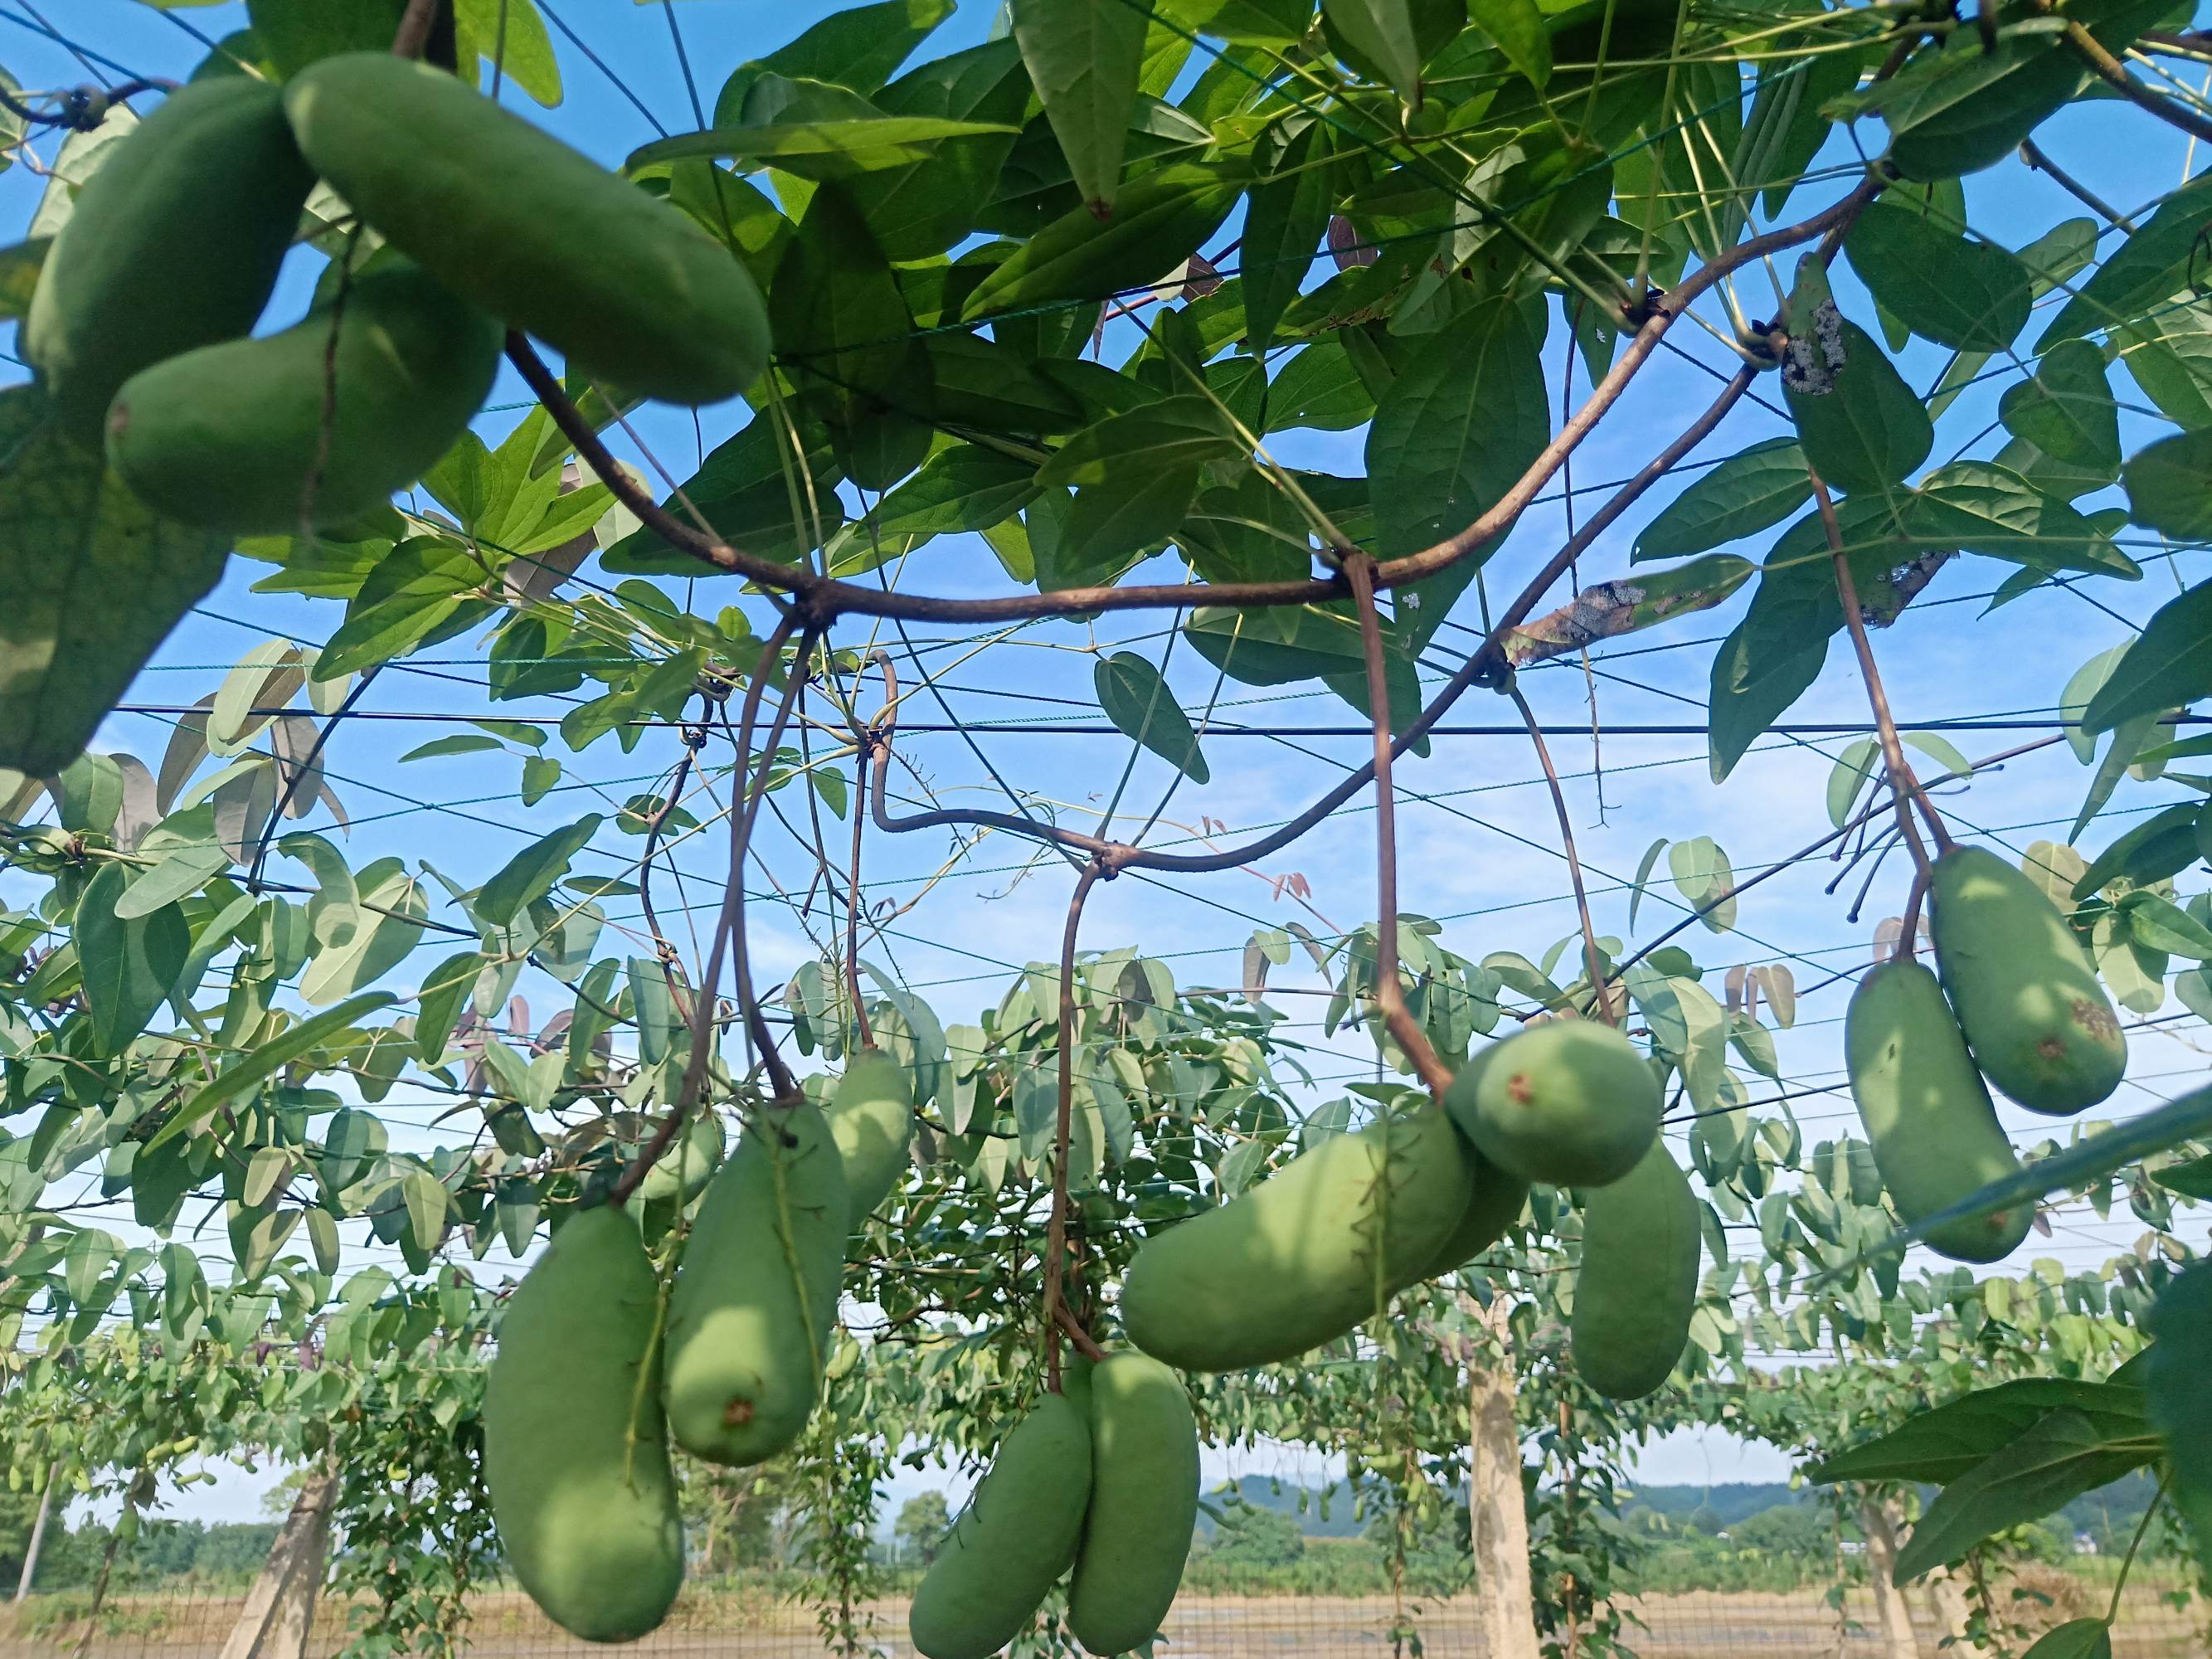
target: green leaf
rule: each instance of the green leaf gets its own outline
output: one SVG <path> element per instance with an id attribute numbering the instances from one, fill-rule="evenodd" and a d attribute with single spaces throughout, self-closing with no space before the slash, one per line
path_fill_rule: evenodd
<path id="1" fill-rule="evenodd" d="M 114 908 L 117 919 L 129 921 L 153 914 L 173 902 L 198 891 L 208 880 L 228 866 L 229 858 L 220 846 L 182 846 L 167 854 L 158 864 L 137 877 Z"/>
<path id="2" fill-rule="evenodd" d="M 1229 427 L 1212 402 L 1194 393 L 1167 398 L 1112 416 L 1074 435 L 1035 475 L 1038 484 L 1085 486 L 1140 479 L 1161 469 L 1199 467 L 1211 461 L 1240 459 L 1248 453 L 1246 445 Z"/>
<path id="3" fill-rule="evenodd" d="M 1199 785 L 1210 781 L 1210 775 L 1192 725 L 1153 664 L 1134 653 L 1122 652 L 1099 658 L 1093 673 L 1099 703 L 1117 729 L 1168 761 Z"/>
<path id="4" fill-rule="evenodd" d="M 764 72 L 836 82 L 861 94 L 873 94 L 933 32 L 955 12 L 954 0 L 882 0 L 834 12 L 810 26 L 793 40 L 733 73 L 718 97 L 714 117 L 717 125 L 738 119 L 746 94 Z"/>
<path id="5" fill-rule="evenodd" d="M 2181 707 L 2212 691 L 2212 580 L 2198 584 L 2160 608 L 2091 699 L 2081 720 L 2085 727 L 2092 732 L 2110 730 L 2128 720 Z"/>
<path id="6" fill-rule="evenodd" d="M 1914 541 L 1932 548 L 1957 550 L 2016 562 L 2041 571 L 2077 570 L 2139 580 L 2142 568 L 2069 503 L 2046 496 L 2012 468 L 1988 461 L 1955 461 L 1928 475 L 1909 514 L 1909 526 Z"/>
<path id="7" fill-rule="evenodd" d="M 2011 386 L 2000 402 L 2000 417 L 2008 429 L 2061 462 L 2103 470 L 2118 465 L 2120 454 L 2117 404 L 2110 389 L 2103 349 L 2087 340 L 2066 340 L 2056 345 L 2041 359 L 2034 379 Z"/>
<path id="8" fill-rule="evenodd" d="M 1310 30 L 1313 9 L 1311 0 L 1157 0 L 1156 11 L 1162 16 L 1181 23 L 1190 29 L 1239 44 L 1285 46 L 1302 40 Z"/>
<path id="9" fill-rule="evenodd" d="M 875 522 L 880 533 L 927 536 L 989 529 L 1020 510 L 1038 494 L 1035 465 L 980 446 L 964 445 L 937 452 L 919 471 L 885 495 L 876 507 Z"/>
<path id="10" fill-rule="evenodd" d="M 384 1123 L 373 1114 L 354 1108 L 343 1108 L 331 1117 L 317 1170 L 331 1192 L 340 1193 L 368 1172 L 373 1162 L 383 1154 L 388 1145 L 388 1133 Z"/>
<path id="11" fill-rule="evenodd" d="M 215 586 L 229 550 L 231 539 L 161 520 L 138 504 L 94 456 L 66 441 L 52 423 L 46 394 L 31 385 L 0 391 L 0 589 L 9 597 L 0 607 L 0 767 L 34 776 L 51 775 L 82 750 L 100 720 L 177 622 Z"/>
<path id="12" fill-rule="evenodd" d="M 1118 193 L 1129 125 L 1145 57 L 1149 7 L 1139 0 L 1011 0 L 1014 38 L 1086 209 L 1101 220 L 1111 215 Z"/>
<path id="13" fill-rule="evenodd" d="M 459 734 L 433 740 L 411 750 L 399 757 L 400 764 L 418 760 L 502 750 L 505 746 L 496 738 L 481 734 Z"/>
<path id="14" fill-rule="evenodd" d="M 1693 910 L 1718 896 L 1719 903 L 1699 919 L 1711 932 L 1724 933 L 1733 925 L 1737 906 L 1731 894 L 1735 882 L 1733 868 L 1724 851 L 1710 837 L 1702 836 L 1673 844 L 1668 853 L 1669 866 L 1676 887 Z"/>
<path id="15" fill-rule="evenodd" d="M 809 404 L 846 432 L 862 416 L 879 408 L 900 406 L 927 385 L 927 358 L 912 333 L 913 319 L 891 266 L 850 198 L 841 188 L 826 185 L 815 192 L 798 229 L 781 255 L 770 289 L 769 308 L 780 362 L 788 368 Z"/>
<path id="16" fill-rule="evenodd" d="M 534 806 L 559 784 L 563 773 L 562 763 L 550 757 L 532 756 L 525 759 L 522 766 L 519 793 L 521 804 L 526 807 Z"/>
<path id="17" fill-rule="evenodd" d="M 478 891 L 471 908 L 477 916 L 497 926 L 507 926 L 532 901 L 545 895 L 563 874 L 573 858 L 592 840 L 602 821 L 601 815 L 591 812 L 568 825 L 548 834 L 518 854 Z"/>
<path id="18" fill-rule="evenodd" d="M 990 274 L 969 298 L 963 313 L 965 321 L 1059 301 L 1102 299 L 1127 289 L 1158 283 L 1187 260 L 1225 219 L 1243 192 L 1240 173 L 1225 166 L 1187 162 L 1158 168 L 1130 182 L 1121 192 L 1113 217 L 1103 222 L 1082 209 L 1046 225 Z"/>
<path id="19" fill-rule="evenodd" d="M 1854 740 L 1838 757 L 1827 786 L 1826 804 L 1831 822 L 1839 830 L 1850 819 L 1851 810 L 1868 782 L 1881 773 L 1878 742 L 1870 738 Z"/>
<path id="20" fill-rule="evenodd" d="M 170 993 L 191 951 L 191 931 L 181 908 L 167 903 L 144 915 L 124 918 L 115 913 L 129 880 L 125 866 L 112 861 L 102 866 L 80 896 L 74 936 L 93 1032 L 100 1054 L 118 1054 L 139 1034 Z"/>
<path id="21" fill-rule="evenodd" d="M 365 983 L 373 983 L 404 960 L 420 941 L 428 909 L 419 884 L 398 868 L 390 866 L 360 897 L 359 904 L 345 903 L 315 914 L 316 947 L 313 962 L 301 981 L 301 995 L 313 1006 L 348 996 Z"/>
<path id="22" fill-rule="evenodd" d="M 2187 289 L 2202 258 L 2199 239 L 2212 222 L 2212 179 L 2199 174 L 2172 194 L 2081 283 L 2046 329 L 2038 344 L 2042 351 L 2114 324 L 2130 322 Z"/>
<path id="23" fill-rule="evenodd" d="M 2032 301 L 2031 276 L 2019 259 L 2002 247 L 1960 235 L 1915 210 L 1878 200 L 1865 209 L 1844 240 L 1844 251 L 1880 305 L 1921 337 L 1960 350 L 1995 352 L 2005 349 L 2027 324 Z"/>
<path id="24" fill-rule="evenodd" d="M 1665 559 L 1703 552 L 1781 523 L 1812 499 L 1812 485 L 1802 447 L 1791 439 L 1769 440 L 1722 462 L 1679 495 L 1638 534 L 1632 557 L 1633 562 Z"/>
<path id="25" fill-rule="evenodd" d="M 487 579 L 485 572 L 465 546 L 441 537 L 417 537 L 401 543 L 377 562 L 348 606 L 346 619 L 327 642 L 312 670 L 313 678 L 324 682 L 403 656 L 452 620 Z"/>
<path id="26" fill-rule="evenodd" d="M 2168 878 L 2193 861 L 2196 854 L 2196 826 L 2202 810 L 2195 802 L 2167 807 L 2124 834 L 2087 866 L 2071 888 L 2069 897 L 2078 902 L 2095 896 L 2115 878 L 2124 874 L 2141 884 Z"/>
<path id="27" fill-rule="evenodd" d="M 2075 95 L 2084 77 L 2080 61 L 2057 34 L 2015 30 L 2004 33 L 1995 53 L 1983 52 L 1977 33 L 1957 32 L 1941 45 L 1915 53 L 1904 72 L 1857 100 L 1863 107 L 1877 107 L 1893 134 L 1889 157 L 1909 179 L 1945 178 L 1987 167 L 2006 159 L 2039 125 Z M 2065 10 L 2110 52 L 2120 52 L 2172 9 L 2160 0 L 2077 0 Z"/>
<path id="28" fill-rule="evenodd" d="M 1420 97 L 1423 55 L 1409 0 L 1322 0 L 1323 15 L 1346 46 L 1377 67 L 1407 105 L 1418 104 Z"/>
<path id="29" fill-rule="evenodd" d="M 1477 306 L 1430 339 L 1381 401 L 1364 445 L 1379 557 L 1407 556 L 1462 532 L 1528 471 L 1551 438 L 1548 398 L 1537 337 L 1522 307 L 1508 301 Z M 1412 648 L 1419 650 L 1441 629 L 1457 597 L 1503 540 L 1502 533 L 1438 574 L 1395 592 L 1400 617 Z"/>
<path id="30" fill-rule="evenodd" d="M 2160 311 L 2130 327 L 2114 331 L 2110 337 L 2124 367 L 2156 409 L 2183 427 L 2193 429 L 2212 425 L 2212 318 L 2194 304 Z"/>
<path id="31" fill-rule="evenodd" d="M 623 167 L 632 176 L 649 168 L 696 158 L 726 159 L 750 164 L 746 171 L 769 167 L 816 180 L 840 179 L 926 162 L 936 147 L 951 139 L 1012 135 L 1019 130 L 1005 125 L 923 116 L 894 116 L 871 110 L 833 118 L 799 119 L 714 128 L 658 140 L 629 154 Z M 865 106 L 866 101 L 854 95 L 850 101 Z"/>
<path id="32" fill-rule="evenodd" d="M 1195 499 L 1201 475 L 1197 465 L 1118 471 L 1110 480 L 1080 487 L 1052 525 L 1050 535 L 1031 538 L 1038 586 L 1049 592 L 1112 581 L 1177 529 Z M 1056 490 L 1041 497 L 1029 516 L 1032 532 L 1047 522 L 1044 504 L 1063 500 Z"/>
<path id="33" fill-rule="evenodd" d="M 1469 9 L 1473 23 L 1492 37 L 1515 70 L 1540 88 L 1548 84 L 1553 66 L 1550 33 L 1534 0 L 1470 0 Z"/>
<path id="34" fill-rule="evenodd" d="M 464 80 L 475 83 L 479 60 L 496 60 L 505 80 L 520 88 L 536 102 L 547 109 L 559 106 L 562 97 L 562 82 L 550 35 L 533 0 L 453 0 L 457 59 Z"/>
<path id="35" fill-rule="evenodd" d="M 2212 540 L 2212 428 L 2201 428 L 2164 438 L 2138 452 L 2127 461 L 2121 476 L 2129 499 L 2130 521 L 2185 541 Z"/>
<path id="36" fill-rule="evenodd" d="M 221 1108 L 258 1089 L 263 1082 L 368 1014 L 396 1000 L 389 992 L 369 992 L 295 1024 L 273 1040 L 260 1044 L 197 1092 L 158 1133 L 145 1143 L 141 1156 L 180 1138 Z"/>
<path id="37" fill-rule="evenodd" d="M 1782 374 L 1784 395 L 1808 460 L 1827 483 L 1847 490 L 1880 492 L 1899 484 L 1927 459 L 1934 442 L 1933 425 L 1921 400 L 1873 340 L 1822 298 L 1802 329 L 1796 325 Z"/>
<path id="38" fill-rule="evenodd" d="M 1896 1563 L 1894 1581 L 1901 1584 L 1960 1556 L 1997 1531 L 2040 1517 L 2155 1459 L 2158 1449 L 2154 1437 L 2121 1432 L 2075 1408 L 2055 1410 L 1945 1487 L 1914 1528 Z"/>
<path id="39" fill-rule="evenodd" d="M 2141 1389 L 2124 1384 L 2032 1376 L 1984 1389 L 1914 1414 L 1898 1428 L 1871 1441 L 1820 1461 L 1805 1470 L 1806 1479 L 1817 1483 L 1910 1481 L 1942 1486 L 1960 1479 L 2057 1409 L 2075 1410 L 2117 1437 L 2139 1431 L 2145 1421 L 2145 1404 Z"/>
<path id="40" fill-rule="evenodd" d="M 1331 129 L 1316 118 L 1301 128 L 1285 147 L 1270 179 L 1254 182 L 1250 189 L 1239 263 L 1243 293 L 1248 349 L 1262 357 L 1273 342 L 1275 329 L 1287 307 L 1298 295 L 1328 225 L 1338 168 L 1327 163 L 1333 149 Z"/>
<path id="41" fill-rule="evenodd" d="M 1660 854 L 1669 844 L 1668 837 L 1662 836 L 1652 841 L 1641 857 L 1631 890 L 1629 911 L 1629 927 L 1634 927 L 1636 915 L 1645 892 L 1646 885 Z"/>
<path id="42" fill-rule="evenodd" d="M 2027 1650 L 2022 1659 L 2112 1659 L 2111 1628 L 2102 1619 L 2085 1618 L 2069 1621 L 2048 1631 Z"/>
<path id="43" fill-rule="evenodd" d="M 1027 109 L 1031 88 L 1013 41 L 1001 39 L 921 64 L 882 91 L 876 101 L 889 114 L 969 121 L 994 131 L 938 143 L 927 159 L 905 167 L 867 173 L 848 181 L 854 200 L 890 258 L 922 259 L 956 244 L 970 230 L 994 191 Z"/>
<path id="44" fill-rule="evenodd" d="M 2135 941 L 2150 950 L 2191 957 L 2201 962 L 2212 962 L 2212 930 L 2171 902 L 2149 890 L 2138 890 L 2125 895 L 2118 908 Z"/>

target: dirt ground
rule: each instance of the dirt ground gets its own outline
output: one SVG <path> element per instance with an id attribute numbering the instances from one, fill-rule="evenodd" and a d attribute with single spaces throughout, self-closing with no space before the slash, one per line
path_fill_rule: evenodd
<path id="1" fill-rule="evenodd" d="M 1647 1597 L 1632 1605 L 1644 1626 L 1625 1638 L 1643 1659 L 1881 1659 L 1871 1601 L 1855 1596 L 1844 1621 L 1817 1592 L 1790 1595 L 1713 1593 Z M 1379 1659 L 1390 1653 L 1391 1605 L 1385 1600 L 1280 1596 L 1186 1598 L 1170 1614 L 1163 1659 Z M 119 1597 L 88 1641 L 82 1622 L 43 1628 L 34 1600 L 28 1618 L 12 1625 L 0 1608 L 0 1659 L 216 1659 L 241 1602 L 238 1595 Z M 680 1659 L 711 1654 L 717 1659 L 811 1659 L 824 1652 L 811 1609 L 756 1593 L 719 1591 L 688 1595 L 663 1629 L 624 1651 L 642 1659 Z M 521 1595 L 487 1595 L 473 1604 L 470 1651 L 483 1659 L 582 1659 L 597 1650 L 550 1626 Z M 2151 1595 L 2129 1595 L 2115 1645 L 2115 1659 L 2212 1659 L 2198 1630 Z M 1429 1659 L 1481 1659 L 1474 1603 L 1462 1599 L 1413 1602 L 1408 1609 Z M 904 1636 L 904 1602 L 872 1603 L 872 1645 L 880 1659 L 915 1659 Z M 318 1615 L 309 1659 L 330 1659 L 345 1642 L 345 1609 L 326 1605 Z M 1918 1633 L 1924 1659 L 1964 1650 L 1939 1649 L 1940 1633 L 1928 1624 Z"/>

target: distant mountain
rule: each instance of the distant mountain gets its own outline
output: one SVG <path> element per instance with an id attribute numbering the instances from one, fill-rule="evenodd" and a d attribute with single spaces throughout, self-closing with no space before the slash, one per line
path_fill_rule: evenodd
<path id="1" fill-rule="evenodd" d="M 1339 1538 L 1359 1536 L 1365 1521 L 1353 1518 L 1354 1501 L 1350 1487 L 1341 1480 L 1325 1491 L 1258 1475 L 1247 1475 L 1236 1481 L 1233 1492 L 1213 1487 L 1201 1492 L 1202 1503 L 1218 1508 L 1239 1501 L 1249 1507 L 1286 1513 L 1297 1520 L 1304 1536 L 1318 1538 Z M 1202 1507 L 1198 1523 L 1201 1535 L 1210 1535 L 1215 1528 L 1212 1519 Z"/>
<path id="2" fill-rule="evenodd" d="M 1632 1485 L 1624 1509 L 1631 1513 L 1639 1507 L 1681 1522 L 1693 1520 L 1704 1530 L 1723 1528 L 1775 1506 L 1809 1501 L 1809 1492 L 1794 1492 L 1784 1483 L 1722 1483 L 1711 1485 Z"/>

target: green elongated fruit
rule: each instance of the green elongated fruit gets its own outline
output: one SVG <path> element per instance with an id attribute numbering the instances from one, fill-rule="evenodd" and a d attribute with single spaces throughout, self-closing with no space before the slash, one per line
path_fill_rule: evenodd
<path id="1" fill-rule="evenodd" d="M 1657 1136 L 1662 1103 L 1659 1081 L 1641 1054 L 1617 1030 L 1593 1021 L 1561 1020 L 1531 1027 L 1508 1038 L 1460 1073 L 1446 1093 L 1445 1107 L 1462 1131 L 1489 1162 L 1524 1181 L 1597 1187 L 1620 1179 L 1636 1166 Z"/>
<path id="2" fill-rule="evenodd" d="M 500 1540 L 524 1588 L 553 1621 L 588 1641 L 635 1640 L 659 1625 L 680 1589 L 684 1561 L 682 1530 L 657 1385 L 657 1280 L 635 1226 L 619 1209 L 605 1206 L 577 1213 L 563 1225 L 507 1303 L 487 1380 L 484 1407 L 485 1471 Z"/>
<path id="3" fill-rule="evenodd" d="M 915 1646 L 927 1659 L 989 1659 L 1024 1627 L 1075 1553 L 1092 1486 L 1092 1452 L 1087 1382 L 1079 1368 L 1069 1369 L 1064 1394 L 1048 1394 L 1005 1438 L 997 1456 L 942 1544 L 911 1605 L 909 1632 Z"/>
<path id="4" fill-rule="evenodd" d="M 666 1202 L 676 1199 L 679 1192 L 686 1203 L 703 1191 L 721 1164 L 725 1148 L 723 1127 L 717 1114 L 702 1105 L 696 1112 L 678 1143 L 668 1147 L 647 1171 L 636 1189 L 636 1197 L 648 1202 Z"/>
<path id="5" fill-rule="evenodd" d="M 1469 1164 L 1461 1139 L 1441 1112 L 1431 1109 L 1331 1138 L 1301 1155 L 1273 1176 L 1226 1204 L 1144 1241 L 1126 1275 L 1120 1310 L 1131 1341 L 1154 1358 L 1193 1370 L 1226 1370 L 1288 1359 L 1352 1330 L 1431 1261 L 1462 1219 L 1470 1192 Z"/>
<path id="6" fill-rule="evenodd" d="M 23 325 L 23 349 L 53 396 L 64 430 L 87 446 L 99 446 L 109 404 L 125 380 L 164 359 L 248 333 L 268 301 L 314 178 L 293 141 L 276 88 L 243 77 L 186 87 L 171 94 L 86 181 L 51 250 Z"/>
<path id="7" fill-rule="evenodd" d="M 1493 1165 L 1470 1146 L 1462 1146 L 1471 1175 L 1468 1204 L 1461 1222 L 1412 1283 L 1437 1279 L 1455 1272 L 1497 1243 L 1519 1218 L 1527 1202 L 1529 1183 Z"/>
<path id="8" fill-rule="evenodd" d="M 1989 1080 L 2026 1108 L 2051 1115 L 2071 1115 L 2108 1097 L 2118 1085 L 2126 1067 L 2126 1044 L 2115 1012 L 2085 951 L 2055 904 L 2021 870 L 1984 848 L 1956 847 L 1936 858 L 1930 886 L 1932 934 L 1939 976 L 1976 1063 Z"/>
<path id="9" fill-rule="evenodd" d="M 710 1462 L 738 1468 L 761 1462 L 787 1447 L 800 1433 L 817 1401 L 836 1314 L 847 1233 L 848 1198 L 842 1160 L 817 1108 L 805 1103 L 765 1113 L 751 1124 L 702 1200 L 670 1301 L 665 1395 L 671 1432 L 683 1448 Z"/>
<path id="10" fill-rule="evenodd" d="M 359 276 L 344 298 L 278 335 L 203 347 L 155 365 L 126 381 L 110 410 L 106 446 L 110 464 L 145 504 L 179 521 L 241 535 L 295 532 L 309 512 L 318 523 L 340 522 L 386 505 L 394 492 L 416 482 L 443 456 L 483 403 L 496 374 L 501 335 L 496 324 L 419 268 L 399 261 Z"/>
<path id="11" fill-rule="evenodd" d="M 1192 1540 L 1198 1505 L 1200 1471 L 1198 1432 L 1187 1392 L 1176 1372 L 1146 1355 L 1123 1352 L 1096 1364 L 1089 1376 L 1092 1486 L 1070 1589 L 1067 1624 L 1076 1637 L 1092 1654 L 1114 1656 L 1136 1650 L 1156 1635 L 1178 1591 Z"/>
<path id="12" fill-rule="evenodd" d="M 1634 1169 L 1619 1182 L 1589 1191 L 1584 1199 L 1584 1243 L 1570 1331 L 1577 1370 L 1591 1387 L 1613 1399 L 1638 1399 L 1659 1389 L 1671 1374 L 1686 1344 L 1697 1295 L 1701 1237 L 1698 1204 L 1687 1180 L 1662 1140 L 1655 1139 Z"/>
<path id="13" fill-rule="evenodd" d="M 556 347 L 574 369 L 644 397 L 695 405 L 732 398 L 756 381 L 767 362 L 770 340 L 761 295 L 738 258 L 677 209 L 637 188 L 447 73 L 380 52 L 331 57 L 300 73 L 283 96 L 299 146 L 313 166 L 387 240 L 494 314 Z"/>
<path id="14" fill-rule="evenodd" d="M 836 1087 L 828 1114 L 830 1127 L 845 1165 L 853 1225 L 856 1227 L 884 1202 L 907 1168 L 913 1122 L 912 1097 L 906 1069 L 890 1055 L 872 1048 L 854 1053 Z"/>
<path id="15" fill-rule="evenodd" d="M 1849 1005 L 1844 1033 L 1850 1085 L 1881 1176 L 1899 1215 L 1910 1224 L 1937 1212 L 2021 1167 L 1935 973 L 1916 961 L 1895 960 L 1878 965 L 1863 978 Z M 1939 1229 L 1926 1240 L 1931 1248 L 1957 1261 L 1984 1263 L 2001 1260 L 2021 1243 L 2033 1223 L 2035 1206 L 2025 1204 Z"/>

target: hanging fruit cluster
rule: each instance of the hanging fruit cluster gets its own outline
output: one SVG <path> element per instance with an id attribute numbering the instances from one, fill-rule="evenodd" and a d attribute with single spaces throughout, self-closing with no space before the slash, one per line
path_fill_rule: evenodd
<path id="1" fill-rule="evenodd" d="M 438 69 L 386 54 L 362 52 L 324 60 L 279 88 L 257 80 L 224 77 L 182 88 L 142 125 L 87 184 L 52 249 L 23 328 L 23 345 L 72 438 L 105 447 L 113 469 L 145 503 L 173 520 L 237 535 L 284 532 L 359 519 L 422 477 L 459 438 L 491 391 L 507 326 L 538 335 L 577 368 L 645 397 L 696 405 L 734 397 L 756 380 L 768 361 L 769 335 L 761 297 L 745 270 L 692 222 Z M 305 319 L 268 337 L 247 337 L 267 307 L 310 191 L 319 177 L 356 211 L 357 257 L 341 260 Z"/>
<path id="2" fill-rule="evenodd" d="M 1950 848 L 1934 860 L 1929 884 L 1936 972 L 1918 963 L 1910 948 L 1865 975 L 1847 1010 L 1845 1040 L 1850 1085 L 1881 1176 L 1900 1216 L 1910 1224 L 1929 1219 L 2021 1168 L 1984 1079 L 2025 1107 L 2048 1115 L 2071 1115 L 2112 1096 L 2124 1073 L 2127 1049 L 2117 1015 L 2074 931 L 2047 896 L 2021 872 L 1985 848 Z M 2025 1238 L 2036 1214 L 2033 1201 L 1938 1225 L 1927 1235 L 1930 1248 L 1959 1261 L 1982 1263 L 2002 1259 Z"/>

